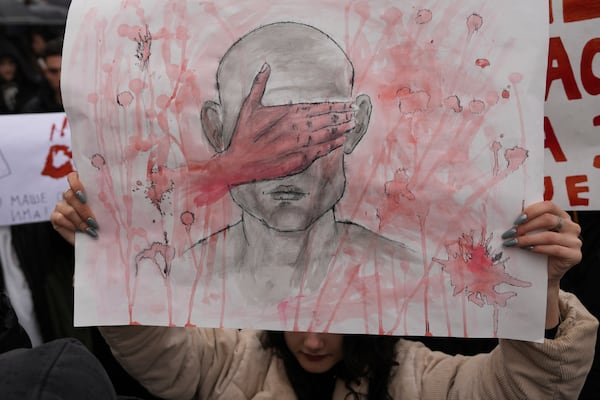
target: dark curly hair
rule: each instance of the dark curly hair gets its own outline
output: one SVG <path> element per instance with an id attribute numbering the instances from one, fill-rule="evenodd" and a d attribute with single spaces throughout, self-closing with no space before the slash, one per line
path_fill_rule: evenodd
<path id="1" fill-rule="evenodd" d="M 400 338 L 389 336 L 361 335 L 344 335 L 343 342 L 343 359 L 328 372 L 321 374 L 313 374 L 304 370 L 286 344 L 283 331 L 264 331 L 262 338 L 262 344 L 264 348 L 273 350 L 275 354 L 283 360 L 288 378 L 299 400 L 312 399 L 332 399 L 336 379 L 341 379 L 350 392 L 348 400 L 359 400 L 361 394 L 369 400 L 393 400 L 388 391 L 388 385 L 393 368 L 398 365 L 396 359 L 395 346 Z M 361 379 L 366 379 L 368 383 L 368 393 L 356 393 L 350 385 L 360 383 Z"/>

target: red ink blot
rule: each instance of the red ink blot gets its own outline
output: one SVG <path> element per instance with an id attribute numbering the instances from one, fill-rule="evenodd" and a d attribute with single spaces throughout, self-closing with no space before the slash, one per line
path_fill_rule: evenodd
<path id="1" fill-rule="evenodd" d="M 593 119 L 593 126 L 600 126 L 600 115 L 599 115 L 595 117 Z"/>
<path id="2" fill-rule="evenodd" d="M 483 113 L 485 109 L 485 105 L 483 101 L 479 100 L 472 100 L 469 104 L 469 110 L 474 114 L 479 114 Z"/>
<path id="3" fill-rule="evenodd" d="M 467 25 L 469 34 L 472 34 L 477 31 L 482 27 L 483 23 L 483 19 L 480 15 L 476 14 L 471 14 L 467 19 Z"/>
<path id="4" fill-rule="evenodd" d="M 480 58 L 478 58 L 475 62 L 475 64 L 479 67 L 484 68 L 490 66 L 490 63 L 488 59 Z"/>
<path id="5" fill-rule="evenodd" d="M 452 110 L 457 113 L 462 112 L 463 108 L 460 103 L 460 100 L 458 96 L 454 95 L 454 96 L 447 97 L 444 101 L 444 105 Z"/>
<path id="6" fill-rule="evenodd" d="M 403 114 L 410 114 L 418 112 L 423 112 L 427 111 L 429 106 L 430 96 L 427 92 L 423 91 L 418 91 L 414 92 L 408 88 L 401 88 L 398 92 L 398 96 L 400 99 L 399 104 L 400 112 Z"/>
<path id="7" fill-rule="evenodd" d="M 501 95 L 503 99 L 509 99 L 510 97 L 510 93 L 508 89 L 505 89 L 503 90 Z"/>
<path id="8" fill-rule="evenodd" d="M 425 24 L 431 21 L 432 19 L 432 13 L 430 10 L 426 9 L 421 9 L 423 10 L 419 10 L 415 19 L 416 23 L 419 24 Z"/>
<path id="9" fill-rule="evenodd" d="M 120 92 L 117 96 L 117 102 L 120 106 L 125 107 L 126 107 L 131 104 L 134 98 L 132 94 L 128 91 Z"/>
<path id="10" fill-rule="evenodd" d="M 106 165 L 106 161 L 105 161 L 104 157 L 98 154 L 94 154 L 91 159 L 91 163 L 95 168 L 99 170 L 105 165 Z"/>

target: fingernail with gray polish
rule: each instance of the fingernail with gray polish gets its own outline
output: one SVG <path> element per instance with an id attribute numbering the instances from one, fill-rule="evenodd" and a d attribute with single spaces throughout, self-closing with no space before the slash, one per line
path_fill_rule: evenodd
<path id="1" fill-rule="evenodd" d="M 94 218 L 90 217 L 89 216 L 86 221 L 89 226 L 96 230 L 100 228 L 99 227 L 97 223 Z"/>
<path id="2" fill-rule="evenodd" d="M 79 190 L 75 192 L 75 194 L 79 201 L 84 204 L 87 202 L 87 199 L 85 195 L 82 191 Z"/>
<path id="3" fill-rule="evenodd" d="M 515 236 L 517 232 L 517 229 L 515 228 L 511 228 L 502 234 L 501 237 L 503 239 L 507 239 L 511 238 Z"/>
<path id="4" fill-rule="evenodd" d="M 535 248 L 534 247 L 533 245 L 531 245 L 527 246 L 521 247 L 521 249 L 529 251 L 531 251 Z"/>
<path id="5" fill-rule="evenodd" d="M 527 216 L 526 214 L 522 214 L 514 221 L 513 225 L 519 225 L 523 223 L 527 220 Z"/>
<path id="6" fill-rule="evenodd" d="M 88 235 L 95 239 L 99 238 L 98 237 L 98 233 L 93 229 L 94 228 L 88 227 L 85 231 Z"/>
<path id="7" fill-rule="evenodd" d="M 504 247 L 512 247 L 518 244 L 518 240 L 516 239 L 511 239 L 503 242 L 502 245 Z"/>

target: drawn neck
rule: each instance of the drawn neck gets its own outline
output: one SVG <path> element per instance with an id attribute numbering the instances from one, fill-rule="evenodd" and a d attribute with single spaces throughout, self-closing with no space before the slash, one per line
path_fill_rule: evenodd
<path id="1" fill-rule="evenodd" d="M 270 228 L 261 221 L 251 215 L 244 213 L 243 218 L 244 233 L 248 247 L 248 255 L 254 260 L 262 259 L 262 262 L 254 262 L 253 265 L 272 265 L 276 262 L 281 265 L 297 266 L 303 265 L 311 259 L 319 258 L 326 250 L 329 243 L 336 240 L 337 236 L 336 222 L 333 210 L 329 210 L 306 229 L 298 231 L 280 231 Z"/>

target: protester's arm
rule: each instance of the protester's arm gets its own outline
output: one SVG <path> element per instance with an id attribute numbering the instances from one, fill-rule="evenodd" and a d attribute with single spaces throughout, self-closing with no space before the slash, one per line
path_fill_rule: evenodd
<path id="1" fill-rule="evenodd" d="M 227 387 L 238 383 L 233 380 L 240 363 L 247 362 L 250 357 L 256 364 L 253 371 L 256 375 L 248 379 L 262 376 L 261 370 L 269 363 L 259 357 L 267 357 L 267 353 L 256 348 L 257 339 L 249 332 L 244 332 L 234 329 L 212 329 L 133 326 L 107 327 L 100 328 L 103 335 L 116 357 L 124 368 L 153 394 L 165 399 L 175 399 L 208 398 Z"/>
<path id="2" fill-rule="evenodd" d="M 594 354 L 595 335 L 598 325 L 596 319 L 585 309 L 574 295 L 561 292 L 559 298 L 559 304 L 562 320 L 555 339 L 547 339 L 542 343 L 537 343 L 513 340 L 500 340 L 500 344 L 490 354 L 481 354 L 472 357 L 458 356 L 453 357 L 439 352 L 432 352 L 421 344 L 400 344 L 400 364 L 408 370 L 398 372 L 398 376 L 413 376 L 416 393 L 422 398 L 433 400 L 452 399 L 468 400 L 483 399 L 557 399 L 566 400 L 577 399 L 591 365 Z M 401 390 L 400 384 L 407 386 L 407 382 L 398 380 L 393 383 L 398 386 L 396 390 Z"/>

